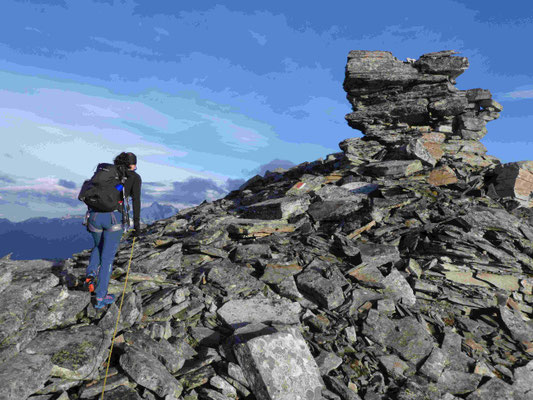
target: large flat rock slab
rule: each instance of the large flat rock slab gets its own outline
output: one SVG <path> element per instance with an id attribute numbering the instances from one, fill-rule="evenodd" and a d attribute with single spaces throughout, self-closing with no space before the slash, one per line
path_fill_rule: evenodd
<path id="1" fill-rule="evenodd" d="M 408 176 L 420 171 L 424 169 L 420 160 L 389 160 L 391 161 L 372 162 L 364 166 L 364 172 L 372 176 L 381 177 Z"/>
<path id="2" fill-rule="evenodd" d="M 32 355 L 24 353 L 20 353 L 4 363 L 0 365 L 0 381 L 2 385 L 0 392 L 0 399 L 5 400 L 23 400 L 43 387 L 48 378 L 52 368 L 49 355 L 44 355 L 38 354 Z"/>
<path id="3" fill-rule="evenodd" d="M 60 286 L 51 289 L 51 290 L 37 299 L 33 300 L 29 310 L 30 318 L 35 320 L 36 329 L 40 331 L 59 327 L 72 324 L 76 321 L 76 315 L 84 309 L 90 302 L 90 293 L 83 291 L 73 291 L 69 290 L 64 286 Z"/>
<path id="4" fill-rule="evenodd" d="M 518 341 L 523 341 L 528 342 L 533 341 L 533 327 L 526 323 L 521 317 L 518 312 L 515 312 L 504 306 L 500 306 L 499 309 L 501 317 L 505 325 L 510 332 L 512 337 Z"/>
<path id="5" fill-rule="evenodd" d="M 123 334 L 125 341 L 131 346 L 147 353 L 158 359 L 171 373 L 175 373 L 183 366 L 186 361 L 184 357 L 180 356 L 175 348 L 164 338 L 157 341 L 153 339 L 142 331 L 137 330 L 135 331 L 128 331 Z"/>
<path id="6" fill-rule="evenodd" d="M 371 84 L 378 85 L 383 85 L 391 83 L 397 84 L 410 83 L 417 80 L 419 75 L 417 69 L 410 64 L 404 63 L 393 56 L 391 52 L 385 51 L 375 51 L 353 50 L 349 52 L 346 70 L 345 90 L 349 92 L 350 87 L 358 88 L 362 85 L 367 85 Z"/>
<path id="7" fill-rule="evenodd" d="M 442 166 L 434 169 L 431 171 L 428 177 L 428 183 L 435 186 L 441 186 L 456 183 L 458 179 L 454 171 L 450 167 L 446 166 Z"/>
<path id="8" fill-rule="evenodd" d="M 350 201 L 358 203 L 364 198 L 357 194 L 356 194 L 354 189 L 359 188 L 364 184 L 362 183 L 358 182 L 340 186 L 332 185 L 328 185 L 324 186 L 317 190 L 313 192 L 315 197 L 316 198 L 323 202 L 327 201 L 340 200 Z"/>
<path id="9" fill-rule="evenodd" d="M 159 396 L 162 397 L 168 396 L 173 399 L 178 399 L 182 392 L 183 388 L 182 386 L 157 359 L 141 350 L 132 347 L 128 347 L 125 352 L 120 358 L 120 365 L 133 380 L 138 384 L 151 390 Z"/>
<path id="10" fill-rule="evenodd" d="M 38 299 L 36 298 L 41 294 L 46 293 L 51 289 L 59 284 L 59 278 L 52 273 L 53 262 L 42 260 L 6 261 L 0 259 L 0 268 L 6 276 L 6 283 L 10 283 L 0 294 L 0 342 L 4 345 L 13 344 L 19 341 L 19 330 L 24 330 L 23 325 L 31 325 L 32 329 L 36 330 L 34 319 L 27 320 L 25 316 Z"/>
<path id="11" fill-rule="evenodd" d="M 300 196 L 311 191 L 315 191 L 321 187 L 326 184 L 326 177 L 322 176 L 318 176 L 305 174 L 300 177 L 300 180 L 291 187 L 285 194 L 285 196 Z"/>
<path id="12" fill-rule="evenodd" d="M 248 324 L 261 323 L 298 324 L 301 307 L 299 303 L 283 299 L 252 298 L 243 300 L 232 300 L 223 305 L 217 312 L 218 316 L 228 325 L 235 327 L 243 326 Z"/>
<path id="13" fill-rule="evenodd" d="M 531 378 L 533 375 L 533 360 L 524 366 L 514 369 L 514 376 L 515 380 L 513 384 L 513 388 L 518 392 L 523 393 L 532 397 L 533 397 L 533 381 Z"/>
<path id="14" fill-rule="evenodd" d="M 499 197 L 513 197 L 520 201 L 524 206 L 529 206 L 529 198 L 530 194 L 533 190 L 533 161 L 521 161 L 519 162 L 512 162 L 497 166 L 494 171 L 495 177 L 494 188 Z"/>
<path id="15" fill-rule="evenodd" d="M 378 267 L 387 263 L 399 261 L 401 259 L 399 251 L 397 246 L 381 244 L 367 243 L 358 243 L 357 246 L 359 248 L 362 260 L 365 265 Z"/>
<path id="16" fill-rule="evenodd" d="M 317 201 L 311 204 L 308 209 L 308 214 L 312 217 L 314 221 L 336 221 L 348 218 L 362 208 L 362 204 L 351 199 L 345 199 L 335 200 L 331 200 Z"/>
<path id="17" fill-rule="evenodd" d="M 385 287 L 385 291 L 386 295 L 396 301 L 401 300 L 404 305 L 413 306 L 416 302 L 416 297 L 411 287 L 405 278 L 398 270 L 394 269 L 387 277 L 383 279 L 382 283 Z"/>
<path id="18" fill-rule="evenodd" d="M 317 301 L 322 306 L 330 310 L 334 309 L 342 305 L 345 299 L 342 288 L 338 285 L 333 280 L 323 277 L 319 270 L 307 267 L 301 274 L 297 275 L 296 280 L 298 289 Z"/>
<path id="19" fill-rule="evenodd" d="M 473 392 L 477 388 L 483 377 L 482 375 L 451 370 L 445 370 L 439 378 L 437 384 L 439 388 L 444 391 L 454 394 L 464 394 Z"/>
<path id="20" fill-rule="evenodd" d="M 253 262 L 259 258 L 269 259 L 272 255 L 270 247 L 268 244 L 250 243 L 252 244 L 245 244 L 237 246 L 237 247 L 232 255 L 232 261 L 239 263 Z"/>
<path id="21" fill-rule="evenodd" d="M 182 263 L 182 243 L 177 243 L 162 251 L 154 253 L 138 261 L 134 265 L 133 270 L 151 274 L 161 271 L 168 268 L 177 269 L 181 267 Z"/>
<path id="22" fill-rule="evenodd" d="M 91 373 L 96 371 L 107 355 L 107 348 L 112 339 L 96 326 L 85 326 L 83 327 L 66 330 L 52 330 L 39 333 L 25 348 L 24 352 L 28 354 L 46 356 L 51 360 L 53 367 L 50 375 L 69 379 L 86 379 Z"/>
<path id="23" fill-rule="evenodd" d="M 287 222 L 286 220 L 267 220 L 230 217 L 227 221 L 227 230 L 230 235 L 238 236 L 246 238 L 253 237 L 258 238 L 268 236 L 274 233 L 286 233 L 295 231 L 296 226 Z"/>
<path id="24" fill-rule="evenodd" d="M 424 326 L 414 317 L 405 317 L 400 319 L 394 320 L 389 319 L 381 315 L 376 310 L 370 310 L 369 314 L 363 326 L 363 334 L 382 345 L 390 348 L 397 352 L 400 357 L 417 365 L 427 357 L 432 351 L 435 345 L 434 339 Z"/>
<path id="25" fill-rule="evenodd" d="M 321 400 L 323 384 L 319 369 L 304 340 L 300 335 L 294 332 L 278 332 L 268 335 L 256 337 L 245 343 L 239 344 L 234 347 L 234 352 L 248 382 L 251 390 L 258 400 Z"/>
<path id="26" fill-rule="evenodd" d="M 482 207 L 476 206 L 471 209 L 466 215 L 462 217 L 470 226 L 476 227 L 476 229 L 493 230 L 503 230 L 518 237 L 522 237 L 522 234 L 519 228 L 522 224 L 520 220 L 503 209 Z"/>
<path id="27" fill-rule="evenodd" d="M 468 395 L 467 400 L 484 400 L 488 399 L 509 400 L 524 400 L 532 398 L 531 393 L 527 394 L 519 391 L 515 391 L 512 386 L 498 378 L 493 378 L 480 386 L 474 391 Z"/>
<path id="28" fill-rule="evenodd" d="M 223 260 L 219 262 L 213 262 L 214 266 L 210 270 L 207 277 L 209 281 L 214 283 L 221 287 L 227 292 L 228 296 L 235 297 L 238 295 L 244 296 L 259 292 L 266 285 L 251 275 L 254 270 L 239 264 L 234 264 L 227 260 Z"/>
<path id="29" fill-rule="evenodd" d="M 105 396 L 105 400 L 142 400 L 141 396 L 133 389 L 126 386 L 120 386 L 110 391 L 106 391 Z"/>
<path id="30" fill-rule="evenodd" d="M 243 214 L 244 217 L 249 218 L 271 220 L 286 219 L 290 217 L 304 213 L 307 209 L 309 204 L 309 198 L 306 196 L 293 196 L 281 198 L 266 200 L 249 206 Z"/>

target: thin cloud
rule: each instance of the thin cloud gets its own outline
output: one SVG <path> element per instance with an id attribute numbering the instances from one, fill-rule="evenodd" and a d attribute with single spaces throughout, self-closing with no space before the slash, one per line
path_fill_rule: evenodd
<path id="1" fill-rule="evenodd" d="M 143 181 L 142 185 L 145 186 L 161 187 L 165 187 L 166 185 L 162 183 L 158 182 L 145 182 Z"/>
<path id="2" fill-rule="evenodd" d="M 136 45 L 132 43 L 123 41 L 115 40 L 111 40 L 101 37 L 90 37 L 95 41 L 106 45 L 112 48 L 118 49 L 122 52 L 132 54 L 150 55 L 151 56 L 159 54 L 148 48 Z"/>
<path id="3" fill-rule="evenodd" d="M 155 201 L 160 202 L 169 203 L 177 207 L 196 205 L 204 201 L 213 201 L 223 197 L 232 190 L 245 183 L 243 179 L 230 179 L 225 182 L 218 182 L 212 179 L 191 177 L 183 181 L 174 181 L 168 185 L 149 183 L 146 188 L 143 183 L 141 198 L 143 202 L 151 202 Z"/>
<path id="4" fill-rule="evenodd" d="M 267 40 L 266 35 L 262 35 L 258 33 L 251 30 L 249 30 L 249 32 L 253 38 L 257 41 L 257 43 L 263 46 L 266 44 Z"/>
<path id="5" fill-rule="evenodd" d="M 43 192 L 36 190 L 30 190 L 26 189 L 16 191 L 17 198 L 21 199 L 25 199 L 27 200 L 22 202 L 19 200 L 15 201 L 14 204 L 24 205 L 26 206 L 31 203 L 38 203 L 42 204 L 44 203 L 49 205 L 53 204 L 60 205 L 66 205 L 70 207 L 78 207 L 82 204 L 77 198 L 77 194 L 75 195 L 68 193 L 55 192 L 53 191 Z M 2 191 L 2 193 L 7 193 L 7 191 Z"/>
<path id="6" fill-rule="evenodd" d="M 58 185 L 62 186 L 69 189 L 75 189 L 77 186 L 75 182 L 63 179 L 61 179 L 58 181 Z"/>
<path id="7" fill-rule="evenodd" d="M 154 30 L 160 35 L 168 36 L 170 35 L 168 31 L 165 29 L 161 27 L 154 27 Z"/>
<path id="8" fill-rule="evenodd" d="M 120 115 L 115 112 L 114 112 L 107 108 L 98 107 L 92 104 L 79 104 L 79 107 L 84 109 L 87 111 L 83 112 L 83 115 L 93 116 L 97 116 L 111 118 L 120 118 Z"/>
<path id="9" fill-rule="evenodd" d="M 529 99 L 533 98 L 533 89 L 530 89 L 526 90 L 520 90 L 507 93 L 503 96 L 508 97 L 515 99 Z"/>
<path id="10" fill-rule="evenodd" d="M 70 207 L 79 207 L 81 202 L 77 198 L 77 194 L 75 197 L 62 195 L 60 194 L 52 193 L 48 193 L 50 194 L 43 194 L 42 197 L 46 202 L 62 204 L 65 204 Z M 37 195 L 38 198 L 41 195 Z"/>
<path id="11" fill-rule="evenodd" d="M 34 180 L 27 180 L 21 184 L 5 187 L 0 190 L 1 193 L 14 193 L 21 194 L 21 196 L 26 197 L 32 193 L 54 193 L 66 196 L 73 195 L 76 191 L 72 188 L 68 188 L 67 186 L 74 182 L 72 182 L 61 179 L 61 180 L 54 178 L 47 177 L 45 178 L 38 178 Z"/>
<path id="12" fill-rule="evenodd" d="M 9 184 L 13 183 L 14 185 L 15 181 L 15 180 L 6 175 L 0 175 L 0 182 Z"/>
<path id="13" fill-rule="evenodd" d="M 202 117 L 208 120 L 212 121 L 212 126 L 216 131 L 220 133 L 220 140 L 225 143 L 233 147 L 235 150 L 244 152 L 249 150 L 267 146 L 268 143 L 267 138 L 255 130 L 248 127 L 237 124 L 232 120 L 211 115 L 203 114 Z"/>
<path id="14" fill-rule="evenodd" d="M 42 33 L 42 31 L 36 28 L 28 26 L 27 25 L 24 29 L 28 31 L 31 31 L 36 32 L 40 34 Z"/>

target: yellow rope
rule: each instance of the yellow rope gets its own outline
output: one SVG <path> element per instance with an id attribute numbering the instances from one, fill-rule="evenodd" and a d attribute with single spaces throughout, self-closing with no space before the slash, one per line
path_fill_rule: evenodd
<path id="1" fill-rule="evenodd" d="M 125 280 L 124 287 L 118 312 L 118 315 L 113 336 L 107 364 L 102 393 L 101 400 L 103 400 L 109 367 L 115 338 L 117 331 L 124 299 L 128 278 L 132 259 L 134 246 L 136 238 L 135 236 L 133 239 L 131 254 Z"/>

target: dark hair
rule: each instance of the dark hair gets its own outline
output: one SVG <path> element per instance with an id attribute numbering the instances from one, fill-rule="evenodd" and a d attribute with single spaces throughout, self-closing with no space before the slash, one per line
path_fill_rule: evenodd
<path id="1" fill-rule="evenodd" d="M 119 154 L 119 155 L 115 157 L 114 161 L 114 165 L 121 165 L 125 166 L 134 165 L 137 163 L 137 158 L 135 154 L 130 152 L 126 153 L 127 152 L 123 152 Z"/>

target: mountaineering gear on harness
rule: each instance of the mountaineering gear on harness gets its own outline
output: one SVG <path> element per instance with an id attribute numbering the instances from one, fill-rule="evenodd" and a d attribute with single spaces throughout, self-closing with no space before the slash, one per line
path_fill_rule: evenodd
<path id="1" fill-rule="evenodd" d="M 123 184 L 126 179 L 125 173 L 123 169 L 115 165 L 106 163 L 99 163 L 95 172 L 91 179 L 84 181 L 84 182 L 77 198 L 82 201 L 94 210 L 102 212 L 109 212 L 119 209 L 119 203 L 122 199 L 123 195 Z"/>
<path id="2" fill-rule="evenodd" d="M 125 171 L 127 179 L 124 184 L 124 193 L 123 197 L 126 199 L 127 203 L 122 202 L 122 208 L 126 207 L 128 210 L 128 216 L 131 220 L 125 230 L 130 230 L 132 225 L 135 229 L 140 229 L 140 220 L 141 192 L 142 178 L 133 170 L 129 169 Z M 126 217 L 126 210 L 120 210 L 124 212 L 123 216 Z M 123 222 L 127 222 L 125 218 L 123 218 Z"/>
<path id="3" fill-rule="evenodd" d="M 120 203 L 122 206 L 122 228 L 125 233 L 129 228 L 130 226 L 130 212 L 129 203 L 125 194 L 125 189 L 123 184 L 122 187 L 122 199 L 123 199 Z"/>
<path id="4" fill-rule="evenodd" d="M 104 400 L 104 395 L 106 384 L 110 363 L 112 353 L 116 334 L 118 329 L 118 326 L 121 315 L 121 310 L 123 305 L 124 297 L 126 290 L 131 264 L 133 253 L 134 246 L 136 238 L 134 237 L 132 244 L 132 248 L 129 262 L 123 289 L 120 305 L 118 310 L 118 314 L 116 322 L 115 329 L 113 335 L 110 349 L 107 364 L 105 376 L 103 386 L 101 400 Z"/>
<path id="5" fill-rule="evenodd" d="M 94 307 L 94 308 L 99 309 L 100 309 L 107 305 L 112 304 L 115 300 L 115 296 L 112 294 L 107 294 L 105 297 L 101 298 L 97 298 L 96 301 L 97 301 Z"/>

